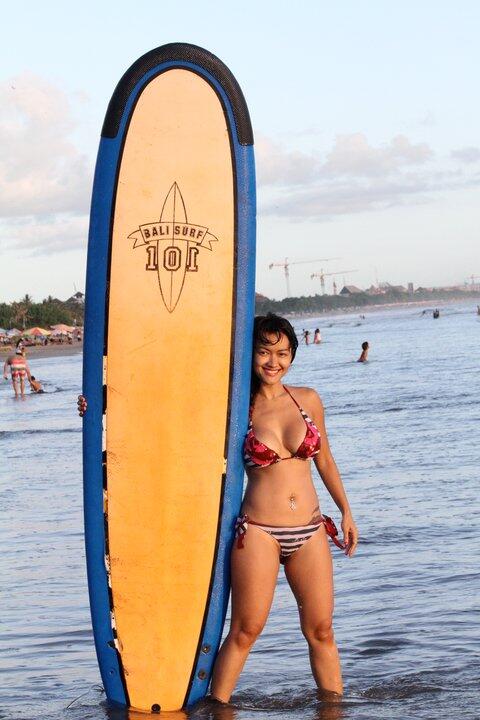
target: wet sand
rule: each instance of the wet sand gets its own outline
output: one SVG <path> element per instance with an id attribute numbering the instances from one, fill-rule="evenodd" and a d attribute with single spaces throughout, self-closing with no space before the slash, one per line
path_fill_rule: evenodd
<path id="1" fill-rule="evenodd" d="M 76 354 L 83 351 L 83 342 L 76 342 L 73 344 L 51 344 L 44 346 L 27 346 L 25 349 L 25 354 L 28 359 L 39 357 L 47 357 L 66 356 Z M 14 348 L 0 348 L 0 359 L 3 363 L 7 356 L 14 352 Z"/>

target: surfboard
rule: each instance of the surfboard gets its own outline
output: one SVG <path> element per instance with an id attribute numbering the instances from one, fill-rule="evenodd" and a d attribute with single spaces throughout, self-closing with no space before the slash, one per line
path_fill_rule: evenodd
<path id="1" fill-rule="evenodd" d="M 192 705 L 206 693 L 225 618 L 229 589 L 229 555 L 243 488 L 241 445 L 247 426 L 254 300 L 255 234 L 255 185 L 252 129 L 245 100 L 234 76 L 218 58 L 198 46 L 177 43 L 160 47 L 139 58 L 122 77 L 111 98 L 103 125 L 93 187 L 87 264 L 83 388 L 88 403 L 83 432 L 85 538 L 91 614 L 97 657 L 107 697 L 113 703 L 148 712 L 171 711 Z"/>

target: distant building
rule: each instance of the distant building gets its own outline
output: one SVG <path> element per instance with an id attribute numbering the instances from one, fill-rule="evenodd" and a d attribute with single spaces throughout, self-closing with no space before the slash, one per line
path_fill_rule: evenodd
<path id="1" fill-rule="evenodd" d="M 394 292 L 407 293 L 407 289 L 404 286 L 400 285 L 390 285 L 389 289 Z"/>
<path id="2" fill-rule="evenodd" d="M 412 282 L 409 282 L 408 285 L 408 291 L 409 295 L 413 295 L 414 291 L 414 286 Z"/>
<path id="3" fill-rule="evenodd" d="M 74 303 L 80 305 L 84 305 L 85 301 L 85 295 L 82 293 L 78 291 L 73 295 L 65 302 L 70 303 Z"/>
<path id="4" fill-rule="evenodd" d="M 385 294 L 385 290 L 383 287 L 379 287 L 372 284 L 365 292 L 369 295 L 373 296 L 374 295 L 380 295 Z"/>
<path id="5" fill-rule="evenodd" d="M 363 293 L 363 290 L 355 286 L 351 285 L 345 285 L 340 292 L 340 295 L 349 295 Z"/>

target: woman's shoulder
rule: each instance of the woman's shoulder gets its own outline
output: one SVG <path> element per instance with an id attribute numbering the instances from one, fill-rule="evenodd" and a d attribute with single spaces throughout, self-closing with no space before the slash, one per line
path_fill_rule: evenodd
<path id="1" fill-rule="evenodd" d="M 287 388 L 295 397 L 298 400 L 302 401 L 321 402 L 320 396 L 316 390 L 310 387 L 304 386 L 293 386 L 289 385 Z"/>

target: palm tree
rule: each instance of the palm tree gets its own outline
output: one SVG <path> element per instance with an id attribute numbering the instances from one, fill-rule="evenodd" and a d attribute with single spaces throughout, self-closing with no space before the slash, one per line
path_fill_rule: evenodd
<path id="1" fill-rule="evenodd" d="M 12 302 L 12 319 L 14 326 L 22 325 L 23 330 L 27 329 L 26 328 L 26 321 L 28 314 L 28 308 L 23 301 L 18 302 Z"/>

